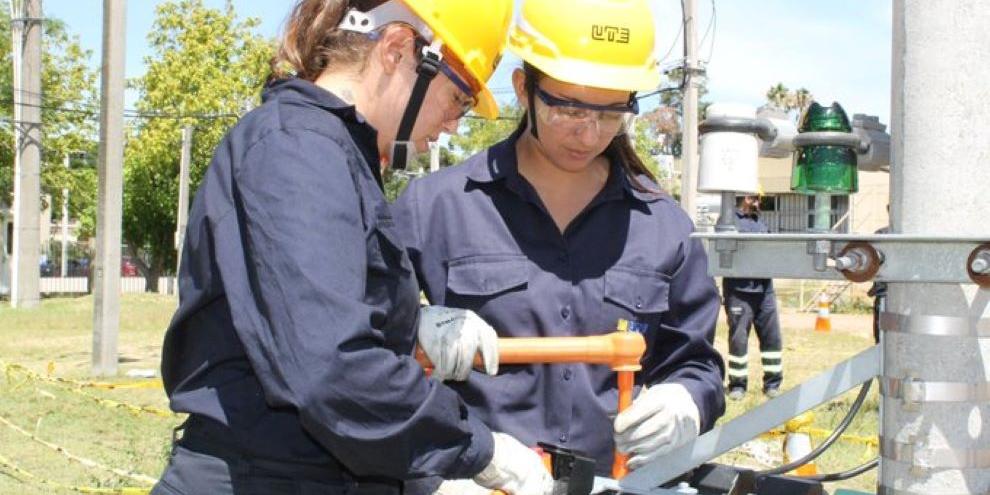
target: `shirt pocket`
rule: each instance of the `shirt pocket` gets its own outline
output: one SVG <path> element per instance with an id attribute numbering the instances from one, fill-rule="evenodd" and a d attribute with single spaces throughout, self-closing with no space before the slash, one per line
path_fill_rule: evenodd
<path id="1" fill-rule="evenodd" d="M 457 295 L 467 297 L 493 297 L 502 293 L 524 289 L 528 284 L 529 279 L 528 270 L 528 262 L 525 256 L 519 255 L 487 255 L 462 258 L 448 262 L 447 291 Z"/>
<path id="2" fill-rule="evenodd" d="M 606 302 L 623 310 L 636 321 L 644 320 L 651 325 L 659 320 L 659 316 L 669 309 L 669 294 L 670 280 L 667 275 L 646 269 L 642 269 L 627 267 L 614 267 L 606 272 L 604 279 L 604 298 Z"/>

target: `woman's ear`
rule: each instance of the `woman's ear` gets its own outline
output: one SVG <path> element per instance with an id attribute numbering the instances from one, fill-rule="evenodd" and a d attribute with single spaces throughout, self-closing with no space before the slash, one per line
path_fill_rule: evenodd
<path id="1" fill-rule="evenodd" d="M 518 101 L 520 105 L 524 110 L 528 111 L 529 100 L 526 88 L 526 76 L 523 70 L 517 67 L 512 74 L 512 84 Z"/>
<path id="2" fill-rule="evenodd" d="M 385 74 L 393 74 L 399 67 L 403 58 L 412 55 L 411 48 L 415 45 L 413 35 L 407 28 L 403 28 L 399 26 L 388 26 L 385 29 L 375 49 L 375 57 L 380 63 Z"/>

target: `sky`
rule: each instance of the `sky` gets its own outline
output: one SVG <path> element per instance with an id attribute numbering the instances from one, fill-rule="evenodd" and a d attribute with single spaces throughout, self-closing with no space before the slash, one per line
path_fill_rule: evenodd
<path id="1" fill-rule="evenodd" d="M 891 0 L 832 0 L 828 1 L 760 0 L 698 0 L 699 59 L 707 61 L 707 101 L 742 103 L 758 106 L 764 103 L 767 89 L 779 82 L 792 89 L 806 87 L 820 103 L 840 102 L 851 117 L 855 112 L 876 115 L 888 125 L 890 112 Z M 90 64 L 98 68 L 102 25 L 102 0 L 43 0 L 44 15 L 66 21 L 70 33 L 78 34 L 83 47 L 94 51 Z M 157 0 L 131 0 L 127 5 L 127 76 L 134 79 L 144 72 L 144 58 L 148 53 L 146 37 L 152 26 Z M 658 29 L 657 47 L 660 54 L 669 54 L 662 61 L 663 67 L 676 65 L 683 56 L 680 30 L 681 2 L 677 0 L 648 0 L 654 11 Z M 271 38 L 276 35 L 292 4 L 287 0 L 231 0 L 241 17 L 256 17 L 261 20 L 260 33 Z M 509 75 L 519 60 L 508 55 L 489 83 L 501 100 L 511 100 Z M 209 6 L 222 7 L 226 0 L 203 0 Z M 135 95 L 129 94 L 127 106 L 131 108 Z M 657 102 L 645 102 L 646 109 Z M 568 0 L 559 0 L 565 6 Z"/>

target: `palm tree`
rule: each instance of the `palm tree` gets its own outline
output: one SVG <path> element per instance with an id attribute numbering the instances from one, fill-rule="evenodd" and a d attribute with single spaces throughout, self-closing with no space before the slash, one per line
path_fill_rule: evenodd
<path id="1" fill-rule="evenodd" d="M 809 90 L 803 87 L 796 90 L 793 94 L 793 108 L 801 115 L 805 110 L 813 101 L 813 96 Z"/>
<path id="2" fill-rule="evenodd" d="M 787 100 L 790 93 L 789 89 L 781 83 L 779 82 L 774 86 L 773 86 L 767 91 L 766 96 L 769 105 L 780 110 L 787 110 L 788 108 Z"/>

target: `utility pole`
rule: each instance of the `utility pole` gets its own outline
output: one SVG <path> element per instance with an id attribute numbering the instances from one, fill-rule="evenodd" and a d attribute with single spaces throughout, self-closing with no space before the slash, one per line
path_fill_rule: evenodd
<path id="1" fill-rule="evenodd" d="M 41 55 L 42 17 L 41 0 L 11 0 L 11 24 L 13 61 L 14 65 L 13 84 L 15 144 L 14 219 L 13 255 L 11 285 L 11 303 L 12 307 L 33 308 L 40 304 L 40 223 L 41 217 L 40 186 L 41 138 Z"/>
<path id="2" fill-rule="evenodd" d="M 434 172 L 439 171 L 440 167 L 440 146 L 439 142 L 433 141 L 429 143 L 430 155 L 430 173 Z"/>
<path id="3" fill-rule="evenodd" d="M 182 144 L 180 161 L 179 190 L 177 218 L 177 229 L 175 235 L 175 247 L 177 251 L 176 272 L 176 278 L 178 277 L 183 252 L 184 238 L 188 221 L 189 199 L 189 180 L 193 133 L 193 127 L 188 125 L 183 128 L 182 135 Z"/>
<path id="4" fill-rule="evenodd" d="M 684 0 L 684 49 L 685 55 L 684 68 L 684 91 L 683 102 L 682 165 L 681 206 L 689 216 L 693 223 L 696 219 L 697 215 L 696 201 L 697 189 L 698 155 L 698 89 L 696 79 L 698 68 L 697 53 L 697 24 L 696 20 L 697 10 L 696 0 Z"/>
<path id="5" fill-rule="evenodd" d="M 94 315 L 92 373 L 98 376 L 116 375 L 117 369 L 117 339 L 119 330 L 122 211 L 123 124 L 125 70 L 125 0 L 103 0 L 103 32 L 98 197 L 96 245 L 97 254 L 94 266 Z"/>
<path id="6" fill-rule="evenodd" d="M 63 197 L 62 208 L 61 249 L 61 268 L 60 275 L 63 279 L 67 277 L 68 267 L 68 249 L 69 227 L 69 189 L 65 186 L 62 190 Z M 64 159 L 64 167 L 68 173 L 70 166 L 71 157 L 70 153 L 66 153 Z"/>
<path id="7" fill-rule="evenodd" d="M 987 236 L 990 179 L 985 166 L 990 156 L 990 84 L 990 4 L 984 0 L 894 0 L 893 4 L 891 209 L 893 233 L 929 236 Z M 887 310 L 881 342 L 883 349 L 881 406 L 879 494 L 990 494 L 990 453 L 986 421 L 990 412 L 990 349 L 987 338 L 990 327 L 990 291 L 971 284 L 941 283 L 890 283 Z M 919 263 L 936 263 L 919 255 Z"/>

